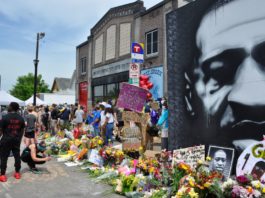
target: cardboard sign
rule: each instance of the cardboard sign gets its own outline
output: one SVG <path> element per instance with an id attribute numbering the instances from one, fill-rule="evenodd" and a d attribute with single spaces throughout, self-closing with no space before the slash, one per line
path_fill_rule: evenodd
<path id="1" fill-rule="evenodd" d="M 148 91 L 142 88 L 126 83 L 122 83 L 121 89 L 120 92 L 117 103 L 117 107 L 131 110 L 137 112 L 142 112 L 146 99 Z"/>
<path id="2" fill-rule="evenodd" d="M 172 161 L 173 165 L 178 164 L 176 163 L 184 162 L 191 166 L 192 168 L 196 167 L 198 160 L 200 160 L 204 161 L 205 157 L 205 146 L 203 145 L 199 145 L 201 146 L 196 146 L 192 147 L 184 148 L 176 150 L 173 151 L 173 157 Z"/>
<path id="3" fill-rule="evenodd" d="M 98 150 L 92 149 L 88 154 L 88 161 L 99 166 L 103 166 L 103 161 L 102 157 L 98 154 Z"/>
<path id="4" fill-rule="evenodd" d="M 127 122 L 132 121 L 138 123 L 147 124 L 147 122 L 149 118 L 149 114 L 143 114 L 130 111 L 125 111 L 122 113 L 122 117 L 123 121 L 129 121 Z"/>
<path id="5" fill-rule="evenodd" d="M 256 178 L 254 179 L 265 180 L 265 141 L 261 141 L 261 142 L 254 143 L 252 144 L 243 151 L 239 158 L 237 162 L 236 173 L 237 176 L 240 176 L 245 174 L 249 175 L 250 174 L 254 176 Z"/>

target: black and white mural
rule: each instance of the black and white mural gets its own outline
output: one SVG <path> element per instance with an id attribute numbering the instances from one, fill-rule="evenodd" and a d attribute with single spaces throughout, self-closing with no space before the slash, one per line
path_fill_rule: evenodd
<path id="1" fill-rule="evenodd" d="M 167 19 L 168 78 L 169 100 L 169 145 L 170 149 L 201 144 L 207 145 L 211 144 L 243 149 L 254 141 L 262 139 L 265 132 L 265 10 L 265 0 L 197 0 L 168 14 Z"/>

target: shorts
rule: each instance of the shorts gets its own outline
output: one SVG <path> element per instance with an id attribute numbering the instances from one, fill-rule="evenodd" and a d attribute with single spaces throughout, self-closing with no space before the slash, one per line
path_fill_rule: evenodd
<path id="1" fill-rule="evenodd" d="M 35 132 L 33 131 L 31 132 L 25 132 L 24 137 L 29 138 L 35 138 Z"/>

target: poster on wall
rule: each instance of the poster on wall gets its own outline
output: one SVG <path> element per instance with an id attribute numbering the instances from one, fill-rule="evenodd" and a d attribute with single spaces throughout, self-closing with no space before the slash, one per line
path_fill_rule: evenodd
<path id="1" fill-rule="evenodd" d="M 265 180 L 265 141 L 261 141 L 261 142 L 254 143 L 248 147 L 244 151 L 240 156 L 237 162 L 236 170 L 236 174 L 237 176 L 246 175 L 251 175 L 256 179 L 263 181 Z"/>
<path id="2" fill-rule="evenodd" d="M 164 83 L 163 76 L 163 66 L 159 66 L 161 67 L 156 67 L 148 69 L 142 70 L 141 73 L 142 75 L 146 75 L 149 76 L 149 80 L 152 84 L 153 82 L 153 87 L 150 91 L 154 99 L 156 100 L 163 97 L 163 87 Z"/>
<path id="3" fill-rule="evenodd" d="M 79 103 L 82 107 L 83 106 L 85 112 L 87 111 L 87 107 L 88 95 L 88 83 L 86 82 L 82 82 L 80 83 L 79 84 Z"/>
<path id="4" fill-rule="evenodd" d="M 265 126 L 265 72 L 264 68 L 265 64 L 264 58 L 265 40 L 265 20 L 259 20 L 265 18 L 265 1 L 255 0 L 251 1 L 245 0 L 197 0 L 167 14 L 166 24 L 167 28 L 167 52 L 169 109 L 170 114 L 169 121 L 169 148 L 184 147 L 200 144 L 210 145 L 209 144 L 241 149 L 234 153 L 238 155 L 243 150 L 244 140 L 258 140 L 262 138 Z M 236 141 L 240 146 L 234 147 Z"/>

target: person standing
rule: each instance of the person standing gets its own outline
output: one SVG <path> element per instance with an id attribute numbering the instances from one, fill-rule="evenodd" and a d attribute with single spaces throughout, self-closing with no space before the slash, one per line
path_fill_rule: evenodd
<path id="1" fill-rule="evenodd" d="M 78 108 L 75 112 L 75 121 L 78 129 L 80 130 L 81 126 L 82 128 L 84 114 L 83 107 L 79 105 L 78 104 Z"/>
<path id="2" fill-rule="evenodd" d="M 166 149 L 167 151 L 168 149 L 168 107 L 167 102 L 164 102 L 162 105 L 162 113 L 158 120 L 157 125 L 161 127 L 162 132 L 161 137 L 162 150 Z"/>
<path id="3" fill-rule="evenodd" d="M 114 124 L 114 118 L 113 111 L 112 107 L 108 104 L 107 106 L 106 104 L 105 115 L 105 123 L 104 125 L 106 129 L 106 132 L 105 145 L 107 145 L 110 143 L 108 142 L 113 142 L 113 137 L 112 139 L 113 134 Z"/>
<path id="4" fill-rule="evenodd" d="M 17 179 L 20 179 L 21 177 L 20 171 L 21 167 L 20 150 L 20 146 L 24 131 L 25 125 L 24 118 L 17 113 L 19 109 L 19 104 L 15 102 L 11 102 L 8 108 L 8 114 L 4 116 L 0 123 L 0 127 L 3 133 L 2 139 L 0 141 L 0 151 L 1 165 L 1 169 L 0 182 L 6 182 L 7 180 L 6 174 L 7 162 L 11 150 L 13 154 L 15 159 L 15 172 L 13 176 Z"/>
<path id="5" fill-rule="evenodd" d="M 93 119 L 91 125 L 92 125 L 94 130 L 93 137 L 99 136 L 100 134 L 100 125 L 99 127 L 100 123 L 100 110 L 99 106 L 96 106 L 93 112 Z"/>
<path id="6" fill-rule="evenodd" d="M 31 144 L 35 143 L 35 132 L 37 128 L 37 118 L 33 113 L 33 106 L 29 106 L 27 110 L 28 112 L 28 113 L 25 117 L 25 121 L 26 127 L 24 136 L 25 138 L 25 145 L 28 146 Z"/>

